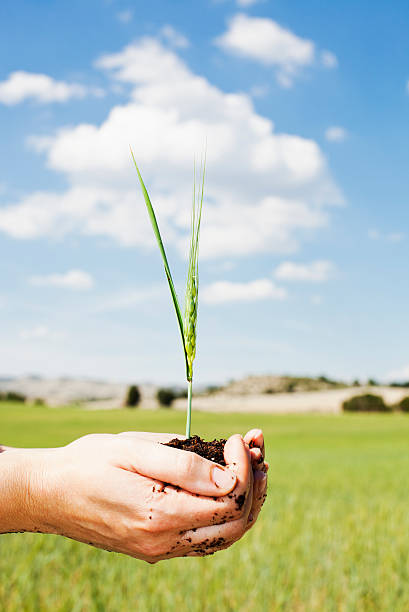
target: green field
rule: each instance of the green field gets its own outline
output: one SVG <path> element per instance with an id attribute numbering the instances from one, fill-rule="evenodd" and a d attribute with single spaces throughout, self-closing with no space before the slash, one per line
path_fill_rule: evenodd
<path id="1" fill-rule="evenodd" d="M 245 431 L 254 426 L 263 427 L 267 442 L 267 458 L 270 462 L 268 498 L 256 527 L 231 549 L 203 559 L 179 559 L 160 563 L 154 566 L 54 536 L 22 534 L 0 536 L 0 612 L 47 611 L 155 611 L 201 612 L 297 610 L 409 611 L 409 415 L 286 416 L 194 414 L 193 432 L 212 437 Z M 85 433 L 142 430 L 183 432 L 184 415 L 171 411 L 123 411 L 85 412 L 75 408 L 53 409 L 0 403 L 0 443 L 21 446 L 47 446 L 64 444 Z"/>

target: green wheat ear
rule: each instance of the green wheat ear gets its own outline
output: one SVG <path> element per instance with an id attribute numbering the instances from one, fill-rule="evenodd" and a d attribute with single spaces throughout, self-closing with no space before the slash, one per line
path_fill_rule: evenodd
<path id="1" fill-rule="evenodd" d="M 190 437 L 193 369 L 193 364 L 196 354 L 197 320 L 199 279 L 198 272 L 199 241 L 204 189 L 205 165 L 205 157 L 201 165 L 200 180 L 196 184 L 196 166 L 194 170 L 194 176 L 193 197 L 191 219 L 191 236 L 189 254 L 187 283 L 186 287 L 184 315 L 183 320 L 174 284 L 154 210 L 131 148 L 132 159 L 137 172 L 145 202 L 162 258 L 164 267 L 176 314 L 183 346 L 188 386 L 188 401 L 186 427 L 186 437 Z"/>

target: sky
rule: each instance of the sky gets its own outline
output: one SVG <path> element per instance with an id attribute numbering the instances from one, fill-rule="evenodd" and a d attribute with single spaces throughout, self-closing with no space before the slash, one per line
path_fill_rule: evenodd
<path id="1" fill-rule="evenodd" d="M 96 0 L 2 0 L 0 14 L 0 377 L 28 374 L 176 384 L 184 382 L 183 351 L 162 265 L 130 156 L 131 145 L 155 208 L 178 292 L 183 304 L 194 165 L 206 149 L 207 162 L 201 243 L 197 353 L 194 378 L 200 384 L 219 383 L 250 374 L 325 375 L 346 380 L 374 378 L 384 381 L 409 379 L 408 279 L 409 107 L 409 6 L 407 2 L 353 1 L 217 0 L 176 1 Z"/>

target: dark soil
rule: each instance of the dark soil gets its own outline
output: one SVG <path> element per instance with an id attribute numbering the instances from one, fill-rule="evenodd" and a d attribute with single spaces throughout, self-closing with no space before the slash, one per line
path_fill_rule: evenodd
<path id="1" fill-rule="evenodd" d="M 226 464 L 224 458 L 224 447 L 227 439 L 214 440 L 212 441 L 206 441 L 197 436 L 193 436 L 187 439 L 181 440 L 176 438 L 165 444 L 166 445 L 175 448 L 195 453 L 215 463 L 225 466 Z"/>

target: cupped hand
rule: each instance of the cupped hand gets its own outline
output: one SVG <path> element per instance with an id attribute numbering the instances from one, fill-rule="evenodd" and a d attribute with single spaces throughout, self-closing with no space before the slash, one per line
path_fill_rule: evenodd
<path id="1" fill-rule="evenodd" d="M 26 465 L 26 472 L 30 474 L 27 484 L 28 492 L 26 503 L 28 522 L 27 530 L 58 534 L 105 549 L 119 552 L 151 562 L 178 556 L 205 555 L 229 546 L 243 535 L 248 527 L 249 514 L 254 506 L 253 491 L 253 473 L 249 448 L 240 435 L 230 437 L 225 446 L 226 469 L 191 453 L 159 444 L 170 439 L 173 435 L 134 433 L 122 434 L 95 434 L 86 436 L 62 448 L 31 451 L 9 450 L 14 456 L 23 454 Z"/>
<path id="2" fill-rule="evenodd" d="M 253 487 L 253 500 L 248 519 L 247 530 L 253 526 L 259 514 L 267 496 L 267 474 L 269 466 L 265 459 L 265 449 L 263 432 L 259 429 L 251 429 L 244 437 L 244 441 L 248 447 L 250 452 L 254 480 Z"/>

